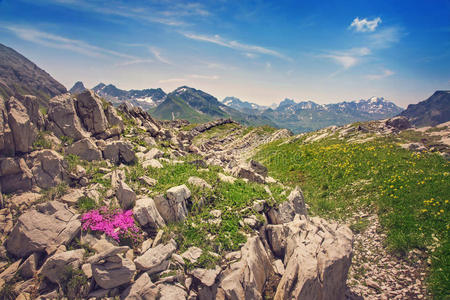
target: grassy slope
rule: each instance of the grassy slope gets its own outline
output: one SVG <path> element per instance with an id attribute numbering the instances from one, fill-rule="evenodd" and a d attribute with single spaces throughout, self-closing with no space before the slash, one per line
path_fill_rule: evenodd
<path id="1" fill-rule="evenodd" d="M 354 212 L 372 210 L 377 212 L 381 222 L 388 234 L 388 247 L 397 252 L 403 253 L 413 248 L 426 249 L 431 256 L 430 287 L 437 298 L 448 296 L 450 267 L 450 241 L 449 236 L 450 222 L 449 205 L 450 191 L 450 163 L 438 155 L 430 153 L 421 154 L 402 149 L 396 144 L 397 140 L 385 138 L 357 144 L 331 137 L 309 144 L 302 144 L 306 137 L 291 143 L 283 143 L 279 141 L 263 146 L 255 158 L 266 164 L 272 176 L 287 184 L 294 185 L 299 184 L 305 192 L 305 196 L 313 214 L 340 219 L 344 219 Z"/>
<path id="2" fill-rule="evenodd" d="M 151 112 L 152 116 L 160 119 L 171 120 L 172 118 L 172 111 L 177 119 L 183 119 L 198 123 L 206 122 L 212 120 L 213 118 L 206 114 L 202 114 L 191 107 L 187 103 L 180 99 L 174 96 L 169 97 L 162 103 L 153 111 Z"/>

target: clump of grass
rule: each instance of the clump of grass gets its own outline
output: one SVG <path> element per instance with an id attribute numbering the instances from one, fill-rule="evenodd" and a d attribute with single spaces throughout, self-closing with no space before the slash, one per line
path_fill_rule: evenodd
<path id="1" fill-rule="evenodd" d="M 73 144 L 74 140 L 73 138 L 66 136 L 62 136 L 60 137 L 61 143 L 61 144 L 67 146 Z"/>
<path id="2" fill-rule="evenodd" d="M 81 197 L 77 200 L 77 207 L 79 211 L 84 212 L 91 210 L 97 207 L 97 204 L 95 200 L 89 197 L 85 196 Z"/>
<path id="3" fill-rule="evenodd" d="M 68 186 L 67 183 L 63 182 L 54 187 L 44 190 L 43 189 L 42 195 L 39 201 L 41 202 L 45 202 L 54 200 L 59 198 L 66 194 L 68 190 Z"/>
<path id="4" fill-rule="evenodd" d="M 83 299 L 87 296 L 88 288 L 88 279 L 84 273 L 81 269 L 75 269 L 71 266 L 67 266 L 65 269 L 61 279 L 61 287 L 63 291 L 64 295 L 68 297 L 68 299 Z"/>
<path id="5" fill-rule="evenodd" d="M 33 144 L 33 150 L 51 149 L 52 148 L 52 144 L 49 140 L 45 138 L 45 132 L 39 132 L 37 137 Z"/>
<path id="6" fill-rule="evenodd" d="M 356 220 L 356 221 L 350 225 L 350 229 L 355 233 L 363 233 L 367 228 L 369 224 L 369 220 L 365 219 Z"/>

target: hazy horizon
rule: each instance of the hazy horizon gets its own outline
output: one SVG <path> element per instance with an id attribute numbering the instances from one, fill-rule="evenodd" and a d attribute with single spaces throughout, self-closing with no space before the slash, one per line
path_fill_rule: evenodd
<path id="1" fill-rule="evenodd" d="M 279 1 L 275 3 L 262 1 L 244 3 L 228 1 L 122 1 L 44 0 L 40 1 L 19 0 L 15 1 L 0 1 L 0 42 L 18 51 L 49 73 L 69 89 L 78 80 L 90 88 L 101 82 L 114 85 L 121 89 L 162 88 L 166 93 L 184 85 L 203 90 L 221 100 L 228 96 L 263 105 L 278 103 L 287 97 L 297 102 L 310 100 L 322 104 L 368 99 L 373 96 L 382 97 L 402 107 L 427 99 L 435 90 L 450 90 L 450 1 L 398 1 L 394 4 L 348 1 L 343 4 L 336 1 L 312 2 Z"/>

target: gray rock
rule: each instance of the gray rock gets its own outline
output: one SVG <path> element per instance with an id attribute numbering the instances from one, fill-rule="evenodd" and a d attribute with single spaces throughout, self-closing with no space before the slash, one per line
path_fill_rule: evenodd
<path id="1" fill-rule="evenodd" d="M 63 156 L 53 150 L 43 149 L 45 150 L 35 151 L 30 154 L 28 158 L 32 166 L 31 171 L 33 175 L 33 180 L 39 187 L 44 188 L 48 188 L 53 187 L 64 181 L 68 181 L 68 173 L 65 168 L 67 164 L 64 160 Z"/>
<path id="2" fill-rule="evenodd" d="M 163 168 L 163 166 L 158 160 L 154 159 L 149 159 L 151 160 L 147 160 L 142 163 L 143 168 L 148 168 L 148 167 L 160 169 L 161 168 Z"/>
<path id="3" fill-rule="evenodd" d="M 130 300 L 157 299 L 158 295 L 158 289 L 152 282 L 148 274 L 144 272 L 133 284 L 124 291 L 122 293 L 120 297 L 123 300 Z"/>
<path id="4" fill-rule="evenodd" d="M 146 197 L 147 198 L 138 199 L 135 206 L 133 210 L 135 217 L 141 226 L 149 226 L 153 228 L 158 228 L 164 226 L 165 224 L 164 220 L 159 213 L 157 209 L 154 201 L 152 198 Z"/>
<path id="5" fill-rule="evenodd" d="M 78 141 L 66 147 L 65 152 L 67 154 L 73 154 L 79 156 L 81 159 L 89 161 L 100 160 L 102 159 L 102 153 L 91 138 L 86 138 Z"/>
<path id="6" fill-rule="evenodd" d="M 192 176 L 188 178 L 188 183 L 194 186 L 196 186 L 202 188 L 211 189 L 212 187 L 211 185 L 207 183 L 204 179 L 198 177 Z"/>
<path id="7" fill-rule="evenodd" d="M 82 139 L 90 136 L 90 134 L 84 130 L 78 117 L 75 107 L 75 102 L 73 96 L 69 94 L 63 94 L 53 98 L 49 101 L 48 116 L 48 121 L 49 121 L 46 125 L 47 130 L 54 132 L 58 137 L 67 136 L 76 140 Z"/>
<path id="8" fill-rule="evenodd" d="M 145 176 L 142 176 L 138 178 L 141 183 L 144 184 L 148 185 L 149 186 L 153 186 L 157 184 L 157 180 L 154 179 L 144 175 Z"/>
<path id="9" fill-rule="evenodd" d="M 136 195 L 134 191 L 123 181 L 119 181 L 118 187 L 117 189 L 116 196 L 119 202 L 121 207 L 124 209 L 128 209 L 133 207 L 136 201 Z"/>
<path id="10" fill-rule="evenodd" d="M 88 258 L 86 262 L 92 264 L 98 263 L 100 261 L 108 258 L 111 257 L 117 256 L 118 254 L 122 254 L 127 252 L 130 248 L 127 246 L 112 246 L 114 247 L 109 247 L 107 248 L 103 251 Z"/>
<path id="11" fill-rule="evenodd" d="M 289 194 L 287 201 L 283 202 L 279 204 L 278 208 L 271 208 L 268 213 L 269 222 L 272 224 L 281 224 L 291 222 L 297 214 L 302 215 L 306 215 L 307 213 L 306 207 L 301 189 L 297 187 Z"/>
<path id="12" fill-rule="evenodd" d="M 348 270 L 351 262 L 352 246 L 352 240 L 353 236 L 349 228 L 345 226 L 340 226 L 335 223 L 329 223 L 319 218 L 308 219 L 298 216 L 291 222 L 278 225 L 267 225 L 266 232 L 269 243 L 275 255 L 279 257 L 284 257 L 285 270 L 277 289 L 275 299 L 345 299 L 346 282 Z"/>
<path id="13" fill-rule="evenodd" d="M 166 245 L 160 244 L 155 247 L 148 250 L 142 255 L 136 258 L 134 262 L 135 262 L 137 269 L 146 271 L 149 275 L 160 272 L 168 268 L 169 263 L 169 259 L 176 250 L 176 244 L 174 240 L 170 240 Z"/>
<path id="14" fill-rule="evenodd" d="M 39 253 L 33 253 L 21 264 L 17 272 L 19 273 L 21 277 L 27 279 L 32 278 L 35 274 L 37 270 L 38 263 L 41 256 Z"/>
<path id="15" fill-rule="evenodd" d="M 8 115 L 9 125 L 11 129 L 15 147 L 15 151 L 25 153 L 32 151 L 34 141 L 36 140 L 38 133 L 37 129 L 35 125 L 30 119 L 26 109 L 16 98 L 12 97 L 8 102 L 9 110 Z"/>
<path id="16" fill-rule="evenodd" d="M 106 143 L 103 153 L 104 158 L 110 160 L 114 163 L 118 163 L 122 161 L 126 163 L 130 163 L 136 160 L 136 157 L 133 148 L 132 144 L 130 142 L 120 141 L 113 141 Z"/>
<path id="17" fill-rule="evenodd" d="M 385 121 L 386 126 L 392 127 L 398 130 L 405 130 L 411 128 L 412 126 L 408 119 L 409 118 L 407 118 L 403 116 L 396 116 Z"/>
<path id="18" fill-rule="evenodd" d="M 251 160 L 250 162 L 250 166 L 253 171 L 258 174 L 264 177 L 265 177 L 268 175 L 268 171 L 267 167 L 266 167 L 260 163 L 254 160 Z"/>
<path id="19" fill-rule="evenodd" d="M 163 300 L 185 300 L 187 297 L 187 293 L 183 287 L 179 285 L 161 284 L 158 287 L 160 298 L 158 299 Z"/>
<path id="20" fill-rule="evenodd" d="M 11 253 L 18 257 L 25 257 L 34 252 L 43 252 L 47 247 L 54 246 L 58 246 L 63 244 L 67 244 L 81 231 L 81 224 L 77 215 L 68 210 L 67 206 L 59 202 L 52 201 L 38 207 L 39 211 L 32 209 L 26 212 L 19 217 L 7 241 L 7 250 Z"/>
<path id="21" fill-rule="evenodd" d="M 216 266 L 215 269 L 209 269 L 197 268 L 192 271 L 192 275 L 196 278 L 201 281 L 202 284 L 208 287 L 209 287 L 213 286 L 216 281 L 217 276 L 219 275 L 222 270 L 219 266 Z"/>
<path id="22" fill-rule="evenodd" d="M 270 275 L 273 271 L 268 255 L 259 237 L 250 237 L 241 250 L 241 260 L 228 266 L 221 277 L 216 297 L 218 299 L 262 299 L 262 294 L 264 286 Z"/>
<path id="23" fill-rule="evenodd" d="M 173 187 L 166 191 L 167 198 L 160 196 L 156 196 L 154 200 L 157 208 L 160 214 L 167 223 L 177 221 L 181 221 L 186 218 L 187 214 L 186 200 L 190 198 L 191 194 L 189 189 L 184 185 Z"/>
<path id="24" fill-rule="evenodd" d="M 109 126 L 109 125 L 103 110 L 102 103 L 100 98 L 96 96 L 94 92 L 90 90 L 86 90 L 76 96 L 77 111 L 84 127 L 88 131 L 94 134 L 98 134 L 104 132 Z"/>
<path id="25" fill-rule="evenodd" d="M 126 258 L 122 258 L 121 262 L 108 262 L 101 264 L 94 264 L 92 267 L 93 277 L 95 281 L 98 285 L 104 289 L 109 289 L 117 287 L 131 282 L 133 279 L 136 272 L 136 267 L 134 263 L 130 260 Z"/>
<path id="26" fill-rule="evenodd" d="M 203 251 L 199 248 L 194 246 L 189 248 L 185 251 L 185 252 L 181 254 L 181 257 L 193 263 L 197 262 L 197 261 L 202 254 Z"/>
<path id="27" fill-rule="evenodd" d="M 50 281 L 55 283 L 59 282 L 63 276 L 67 266 L 71 266 L 75 269 L 78 269 L 84 254 L 84 249 L 79 249 L 55 254 L 46 260 L 39 272 L 45 277 L 49 279 Z"/>
<path id="28" fill-rule="evenodd" d="M 240 178 L 248 179 L 249 181 L 259 183 L 263 183 L 265 182 L 263 176 L 262 176 L 259 174 L 258 174 L 249 168 L 245 166 L 238 166 L 240 167 L 236 167 L 233 172 L 235 176 L 236 176 Z"/>

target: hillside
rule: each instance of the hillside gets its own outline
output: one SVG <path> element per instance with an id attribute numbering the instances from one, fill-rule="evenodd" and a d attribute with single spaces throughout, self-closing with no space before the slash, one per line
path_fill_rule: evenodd
<path id="1" fill-rule="evenodd" d="M 166 100 L 160 104 L 155 108 L 150 110 L 150 113 L 155 117 L 162 120 L 170 120 L 174 117 L 178 119 L 184 119 L 194 123 L 223 118 L 230 118 L 245 125 L 269 125 L 276 126 L 272 121 L 262 116 L 250 115 L 239 111 L 229 107 L 220 102 L 213 96 L 200 90 L 184 86 L 182 86 L 167 95 Z"/>
<path id="2" fill-rule="evenodd" d="M 276 107 L 267 107 L 248 102 L 244 102 L 234 97 L 228 97 L 223 100 L 224 104 L 247 114 L 261 116 L 270 121 L 278 127 L 289 129 L 295 133 L 312 131 L 334 125 L 338 126 L 360 121 L 384 119 L 392 117 L 399 113 L 403 110 L 393 103 L 378 97 L 373 97 L 367 100 L 362 100 L 332 104 L 321 105 L 311 101 L 296 102 L 290 99 L 285 99 Z"/>
<path id="3" fill-rule="evenodd" d="M 437 91 L 427 99 L 416 104 L 410 104 L 405 111 L 401 112 L 400 115 L 406 117 L 410 119 L 411 123 L 418 127 L 431 126 L 435 126 L 442 123 L 446 122 L 450 120 L 450 91 Z"/>
<path id="4" fill-rule="evenodd" d="M 32 62 L 14 50 L 4 45 L 0 44 L 0 95 L 6 98 L 16 95 L 31 95 L 36 96 L 40 105 L 47 106 L 49 98 L 66 92 L 66 88 L 54 79 L 47 73 Z"/>

